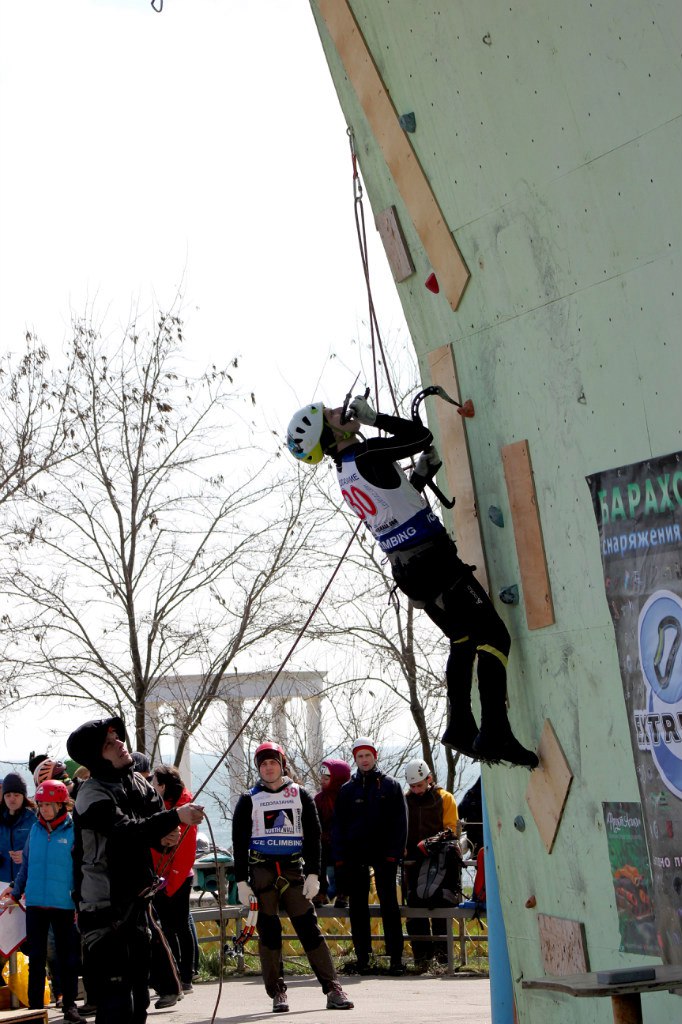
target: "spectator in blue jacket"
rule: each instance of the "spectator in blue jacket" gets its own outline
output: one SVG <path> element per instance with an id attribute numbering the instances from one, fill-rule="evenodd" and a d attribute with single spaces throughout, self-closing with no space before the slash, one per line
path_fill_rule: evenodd
<path id="1" fill-rule="evenodd" d="M 4 777 L 2 785 L 2 800 L 0 804 L 0 881 L 13 884 L 17 876 L 22 862 L 24 846 L 32 827 L 36 820 L 34 803 L 28 798 L 26 784 L 18 773 L 10 773 Z"/>
<path id="2" fill-rule="evenodd" d="M 407 811 L 405 797 L 399 781 L 378 769 L 376 744 L 370 738 L 360 737 L 353 744 L 353 756 L 357 769 L 349 781 L 342 786 L 337 796 L 332 831 L 332 847 L 337 873 L 341 871 L 344 890 L 348 896 L 352 939 L 357 959 L 357 969 L 360 974 L 370 973 L 371 937 L 369 908 L 370 868 L 373 869 L 377 894 L 380 905 L 387 953 L 390 959 L 390 974 L 399 975 L 406 971 L 402 962 L 403 942 L 401 916 L 397 895 L 397 868 L 404 855 L 407 835 Z"/>
<path id="3" fill-rule="evenodd" d="M 26 929 L 29 954 L 28 998 L 30 1008 L 43 1009 L 48 929 L 53 928 L 60 975 L 62 983 L 64 1021 L 73 1024 L 87 1024 L 76 1007 L 77 986 L 79 969 L 79 938 L 75 923 L 75 907 L 71 893 L 74 886 L 73 857 L 74 827 L 67 808 L 68 792 L 64 783 L 51 779 L 42 783 L 35 792 L 39 815 L 32 827 L 23 851 L 22 863 L 15 881 L 0 894 L 3 899 L 10 897 L 17 903 L 25 893 L 26 911 Z"/>

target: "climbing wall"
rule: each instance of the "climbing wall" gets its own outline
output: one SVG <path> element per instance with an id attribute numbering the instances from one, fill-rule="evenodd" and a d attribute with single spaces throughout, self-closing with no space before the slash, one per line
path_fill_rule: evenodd
<path id="1" fill-rule="evenodd" d="M 586 477 L 603 470 L 682 450 L 680 310 L 682 207 L 679 195 L 682 21 L 677 0 L 648 3 L 627 0 L 428 3 L 399 0 L 310 0 L 346 121 L 353 127 L 365 189 L 396 254 L 395 279 L 426 385 L 432 382 L 448 346 L 460 395 L 474 400 L 476 415 L 456 438 L 431 409 L 431 424 L 442 447 L 457 446 L 456 484 L 467 494 L 462 521 L 448 520 L 467 545 L 481 544 L 489 589 L 513 636 L 509 686 L 511 719 L 523 744 L 542 749 L 544 770 L 531 778 L 521 770 L 486 769 L 484 776 L 520 1022 L 610 1022 L 609 1000 L 554 997 L 522 989 L 521 980 L 558 970 L 562 959 L 597 970 L 657 961 L 650 955 L 628 952 L 619 925 L 603 804 L 633 806 L 640 800 L 611 616 L 607 604 L 596 521 Z M 647 994 L 643 999 L 644 1021 L 678 1020 L 682 1001 L 672 994 Z"/>

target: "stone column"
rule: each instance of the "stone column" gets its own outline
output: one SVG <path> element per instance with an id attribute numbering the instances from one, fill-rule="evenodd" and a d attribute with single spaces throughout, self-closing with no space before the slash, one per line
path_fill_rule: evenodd
<path id="1" fill-rule="evenodd" d="M 182 755 L 178 769 L 187 789 L 192 790 L 191 753 L 191 739 L 188 737 L 184 747 Z M 183 730 L 177 723 L 178 708 L 175 708 L 176 716 L 174 728 L 175 746 L 176 754 L 183 734 Z"/>
<path id="2" fill-rule="evenodd" d="M 273 731 L 273 739 L 282 746 L 286 753 L 287 745 L 288 733 L 286 711 L 287 697 L 276 697 L 270 699 Z"/>
<path id="3" fill-rule="evenodd" d="M 308 757 L 311 768 L 316 778 L 318 773 L 320 763 L 324 757 L 324 745 L 321 708 L 321 698 L 318 694 L 306 699 L 306 725 Z"/>
<path id="4" fill-rule="evenodd" d="M 248 768 L 243 735 L 241 731 L 243 724 L 243 699 L 236 697 L 226 699 L 228 718 L 228 729 L 227 734 L 228 748 L 236 736 L 237 738 L 227 758 L 230 794 L 230 806 L 233 813 L 239 795 L 247 789 L 248 775 Z"/>
<path id="5" fill-rule="evenodd" d="M 147 700 L 145 704 L 145 719 L 146 751 L 149 755 L 152 761 L 152 768 L 160 759 L 159 741 L 160 733 L 159 710 L 161 705 L 158 702 Z"/>

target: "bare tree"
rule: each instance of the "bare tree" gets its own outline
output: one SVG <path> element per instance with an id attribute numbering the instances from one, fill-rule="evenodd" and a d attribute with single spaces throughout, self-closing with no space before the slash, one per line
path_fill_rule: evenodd
<path id="1" fill-rule="evenodd" d="M 64 372 L 50 370 L 48 352 L 31 333 L 26 332 L 24 353 L 17 357 L 7 354 L 0 358 L 0 504 L 30 492 L 41 473 L 57 465 L 72 454 L 75 436 L 72 426 L 72 416 L 69 404 L 69 382 L 72 368 L 68 366 Z"/>
<path id="2" fill-rule="evenodd" d="M 40 492 L 28 494 L 4 524 L 12 542 L 5 547 L 1 586 L 8 608 L 0 627 L 5 642 L 2 672 L 6 678 L 19 672 L 32 697 L 54 695 L 99 706 L 108 713 L 134 713 L 136 748 L 147 748 L 145 707 L 158 685 L 192 671 L 203 683 L 183 712 L 181 747 L 201 721 L 224 676 L 241 653 L 272 648 L 289 627 L 291 615 L 290 577 L 311 541 L 305 515 L 307 482 L 284 462 L 278 479 L 273 471 L 275 452 L 260 451 L 238 437 L 248 434 L 253 394 L 242 396 L 236 388 L 237 359 L 225 370 L 214 366 L 196 380 L 180 373 L 182 323 L 175 314 L 163 315 L 148 334 L 132 323 L 114 351 L 87 322 L 75 324 L 67 402 L 75 422 L 72 458 L 51 465 Z"/>

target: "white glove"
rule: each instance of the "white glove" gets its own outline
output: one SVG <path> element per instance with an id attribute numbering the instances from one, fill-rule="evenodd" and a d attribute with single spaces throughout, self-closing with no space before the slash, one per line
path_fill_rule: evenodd
<path id="1" fill-rule="evenodd" d="M 415 465 L 414 473 L 419 476 L 430 480 L 438 471 L 442 465 L 442 461 L 436 448 L 433 445 L 420 454 Z"/>
<path id="2" fill-rule="evenodd" d="M 349 417 L 357 419 L 363 425 L 373 426 L 376 419 L 377 413 L 362 395 L 354 397 L 350 403 L 347 411 Z"/>
<path id="3" fill-rule="evenodd" d="M 238 898 L 241 906 L 248 906 L 251 898 L 254 896 L 253 890 L 247 881 L 241 881 L 237 883 Z"/>
<path id="4" fill-rule="evenodd" d="M 305 877 L 302 890 L 303 896 L 308 899 L 311 900 L 319 893 L 320 887 L 319 875 L 311 873 Z"/>

